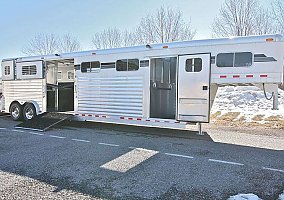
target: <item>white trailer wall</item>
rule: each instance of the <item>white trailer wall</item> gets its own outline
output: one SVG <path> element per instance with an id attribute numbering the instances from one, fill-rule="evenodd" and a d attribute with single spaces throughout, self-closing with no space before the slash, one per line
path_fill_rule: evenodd
<path id="1" fill-rule="evenodd" d="M 46 105 L 45 88 L 45 79 L 34 79 L 30 80 L 24 80 L 4 81 L 3 84 L 3 92 L 5 100 L 5 111 L 9 113 L 9 108 L 12 102 L 16 100 L 23 103 L 32 101 L 37 103 L 38 107 L 37 109 L 39 113 L 44 112 L 45 112 Z"/>

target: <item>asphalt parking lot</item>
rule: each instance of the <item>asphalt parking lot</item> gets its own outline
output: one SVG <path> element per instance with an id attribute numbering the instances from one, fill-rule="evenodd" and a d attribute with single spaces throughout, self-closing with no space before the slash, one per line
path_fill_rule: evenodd
<path id="1" fill-rule="evenodd" d="M 129 128 L 122 126 L 106 126 L 94 123 L 79 123 L 81 127 L 69 122 L 45 132 L 14 129 L 16 123 L 5 117 L 0 117 L 0 199 L 123 199 L 226 199 L 233 195 L 240 193 L 253 193 L 264 199 L 277 199 L 278 195 L 284 191 L 284 131 L 276 136 L 257 135 L 225 130 L 207 130 L 208 136 L 196 136 L 194 132 L 165 131 L 156 129 L 134 128 Z"/>

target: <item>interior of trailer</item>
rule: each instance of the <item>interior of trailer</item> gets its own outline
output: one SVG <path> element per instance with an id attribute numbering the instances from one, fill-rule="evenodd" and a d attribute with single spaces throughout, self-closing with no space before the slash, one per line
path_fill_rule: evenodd
<path id="1" fill-rule="evenodd" d="M 47 86 L 47 112 L 54 112 L 73 111 L 74 109 L 74 59 L 66 59 L 64 60 L 53 60 L 45 62 Z"/>
<path id="2" fill-rule="evenodd" d="M 176 84 L 177 62 L 177 57 L 168 57 L 166 58 L 157 58 L 151 59 L 150 74 L 150 118 L 172 119 L 176 119 Z"/>

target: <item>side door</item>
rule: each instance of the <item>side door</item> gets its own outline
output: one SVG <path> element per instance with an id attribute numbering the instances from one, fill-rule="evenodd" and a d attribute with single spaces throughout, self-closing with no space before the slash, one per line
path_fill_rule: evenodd
<path id="1" fill-rule="evenodd" d="M 210 61 L 211 55 L 209 54 L 198 54 L 192 55 L 179 56 L 178 84 L 178 88 L 177 99 L 178 103 L 177 116 L 177 120 L 183 121 L 200 122 L 209 122 L 210 112 L 210 81 L 211 65 Z"/>

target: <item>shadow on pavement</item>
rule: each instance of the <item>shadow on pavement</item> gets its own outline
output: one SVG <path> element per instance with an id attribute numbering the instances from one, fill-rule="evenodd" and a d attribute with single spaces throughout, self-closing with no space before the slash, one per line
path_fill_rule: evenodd
<path id="1" fill-rule="evenodd" d="M 135 134 L 155 136 L 171 137 L 178 138 L 191 139 L 202 140 L 213 141 L 211 137 L 209 136 L 207 132 L 203 132 L 204 135 L 198 135 L 198 131 L 172 129 L 164 128 L 149 127 L 137 126 L 127 125 L 115 124 L 105 123 L 95 122 L 79 121 L 75 121 L 67 120 L 55 126 L 55 128 L 63 129 L 74 128 L 82 128 L 102 130 L 106 130 L 117 131 L 121 134 L 126 133 L 124 134 L 128 134 L 130 133 Z"/>

